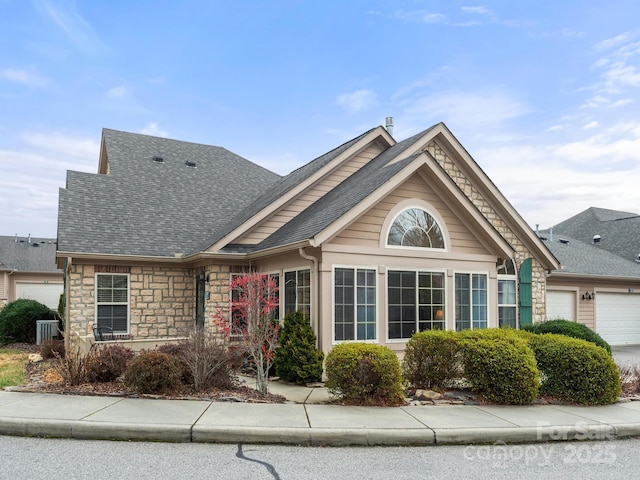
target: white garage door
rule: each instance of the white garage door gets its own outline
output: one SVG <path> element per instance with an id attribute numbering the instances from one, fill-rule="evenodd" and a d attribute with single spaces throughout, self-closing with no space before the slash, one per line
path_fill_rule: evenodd
<path id="1" fill-rule="evenodd" d="M 596 315 L 595 322 L 596 330 L 610 345 L 640 344 L 640 294 L 612 293 L 597 293 L 595 300 L 596 304 Z"/>
<path id="2" fill-rule="evenodd" d="M 24 283 L 16 283 L 16 298 L 26 298 L 35 300 L 45 305 L 54 310 L 57 310 L 60 296 L 63 292 L 63 285 L 61 284 Z"/>
<path id="3" fill-rule="evenodd" d="M 546 316 L 547 320 L 560 319 L 575 321 L 575 303 L 576 293 L 572 291 L 547 290 L 546 295 Z"/>

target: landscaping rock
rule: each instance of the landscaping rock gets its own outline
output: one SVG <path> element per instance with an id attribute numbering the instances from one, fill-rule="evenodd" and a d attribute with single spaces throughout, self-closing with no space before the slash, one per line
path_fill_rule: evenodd
<path id="1" fill-rule="evenodd" d="M 421 400 L 428 400 L 433 401 L 442 399 L 444 396 L 440 393 L 432 390 L 418 389 L 415 393 L 414 398 Z"/>

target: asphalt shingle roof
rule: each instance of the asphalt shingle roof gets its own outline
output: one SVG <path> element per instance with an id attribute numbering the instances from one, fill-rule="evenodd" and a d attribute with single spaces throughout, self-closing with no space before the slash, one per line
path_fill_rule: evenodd
<path id="1" fill-rule="evenodd" d="M 59 251 L 154 256 L 173 256 L 177 253 L 189 253 L 194 251 L 209 237 L 280 180 L 280 176 L 253 163 L 223 148 L 106 129 L 102 133 L 110 166 L 110 175 L 100 175 L 69 171 L 67 175 L 67 188 L 60 190 L 59 206 L 58 247 Z M 163 163 L 153 162 L 153 156 L 162 156 Z M 186 166 L 185 162 L 195 162 L 195 167 Z"/>
<path id="2" fill-rule="evenodd" d="M 553 241 L 548 232 L 540 232 L 544 243 L 560 261 L 563 269 L 556 271 L 563 273 L 571 273 L 585 275 L 618 276 L 627 277 L 640 277 L 640 263 L 630 261 L 603 249 L 597 244 L 586 243 L 565 235 L 558 235 L 554 228 Z"/>
<path id="3" fill-rule="evenodd" d="M 398 143 L 383 152 L 290 221 L 258 245 L 257 250 L 271 248 L 296 242 L 311 238 L 321 232 L 331 224 L 388 181 L 421 153 L 415 154 L 389 165 L 392 160 L 402 156 L 402 153 L 434 127 L 428 129 Z"/>
<path id="4" fill-rule="evenodd" d="M 25 272 L 62 272 L 56 268 L 56 239 L 31 237 L 29 242 L 29 237 L 4 236 L 0 236 L 0 269 L 4 269 L 15 270 Z"/>
<path id="5" fill-rule="evenodd" d="M 611 252 L 630 261 L 635 261 L 640 253 L 640 215 L 633 213 L 592 207 L 558 224 L 553 227 L 554 236 L 558 235 L 569 236 L 586 243 L 591 243 L 595 235 L 600 235 L 601 239 L 598 245 L 599 249 Z"/>
<path id="6" fill-rule="evenodd" d="M 200 246 L 200 250 L 204 250 L 217 242 L 274 202 L 336 158 L 341 154 L 374 129 L 370 130 L 341 145 L 317 158 L 292 172 L 273 185 L 259 197 L 255 201 L 250 204 L 217 232 L 209 237 L 204 244 Z"/>

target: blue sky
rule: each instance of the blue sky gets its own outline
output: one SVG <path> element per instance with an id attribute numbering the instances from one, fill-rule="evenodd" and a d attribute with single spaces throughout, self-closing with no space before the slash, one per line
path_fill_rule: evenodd
<path id="1" fill-rule="evenodd" d="M 290 1 L 140 0 L 99 2 L 76 0 L 0 0 L 0 235 L 56 236 L 58 188 L 64 187 L 67 169 L 96 173 L 102 127 L 222 146 L 283 175 L 392 116 L 398 141 L 443 120 L 530 226 L 545 228 L 593 206 L 640 213 L 640 22 L 640 4 L 637 0 L 587 1 L 424 1 L 410 0 Z"/>

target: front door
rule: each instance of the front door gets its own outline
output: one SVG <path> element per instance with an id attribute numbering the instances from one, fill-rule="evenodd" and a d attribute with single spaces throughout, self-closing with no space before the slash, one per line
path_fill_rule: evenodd
<path id="1" fill-rule="evenodd" d="M 205 305 L 205 297 L 206 275 L 203 271 L 196 276 L 196 327 L 204 327 Z"/>

